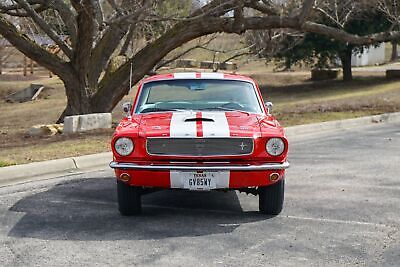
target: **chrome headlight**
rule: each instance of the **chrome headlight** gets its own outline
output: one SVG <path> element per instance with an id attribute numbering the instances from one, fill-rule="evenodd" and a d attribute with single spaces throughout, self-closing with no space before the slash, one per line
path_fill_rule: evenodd
<path id="1" fill-rule="evenodd" d="M 129 138 L 125 137 L 120 137 L 122 138 L 117 139 L 114 145 L 116 151 L 119 155 L 123 156 L 127 156 L 132 153 L 132 152 L 134 149 L 134 145 L 133 141 Z"/>
<path id="2" fill-rule="evenodd" d="M 284 141 L 280 138 L 270 138 L 266 144 L 266 149 L 267 153 L 273 156 L 278 156 L 282 154 L 285 149 L 285 145 Z"/>

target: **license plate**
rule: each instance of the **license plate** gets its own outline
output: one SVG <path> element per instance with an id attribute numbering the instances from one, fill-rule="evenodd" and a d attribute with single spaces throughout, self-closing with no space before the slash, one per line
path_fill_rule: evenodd
<path id="1" fill-rule="evenodd" d="M 182 188 L 192 190 L 203 190 L 207 191 L 212 189 L 221 188 L 229 188 L 230 172 L 228 171 L 186 171 L 170 170 L 170 184 L 171 188 Z"/>
<path id="2" fill-rule="evenodd" d="M 218 176 L 219 172 L 194 171 L 194 172 L 182 172 L 184 188 L 186 189 L 193 190 L 206 191 L 217 188 L 216 187 Z"/>

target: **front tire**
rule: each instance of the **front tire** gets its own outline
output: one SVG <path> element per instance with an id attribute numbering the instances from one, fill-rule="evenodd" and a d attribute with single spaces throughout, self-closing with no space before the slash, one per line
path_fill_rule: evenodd
<path id="1" fill-rule="evenodd" d="M 119 211 L 121 215 L 126 216 L 136 215 L 141 213 L 141 188 L 139 187 L 131 186 L 121 181 L 117 180 L 117 189 L 118 201 Z"/>
<path id="2" fill-rule="evenodd" d="M 260 187 L 258 188 L 259 198 L 259 211 L 264 214 L 273 215 L 277 215 L 282 211 L 284 199 L 284 189 L 285 181 L 286 180 L 282 179 L 281 180 L 272 185 L 268 186 Z"/>

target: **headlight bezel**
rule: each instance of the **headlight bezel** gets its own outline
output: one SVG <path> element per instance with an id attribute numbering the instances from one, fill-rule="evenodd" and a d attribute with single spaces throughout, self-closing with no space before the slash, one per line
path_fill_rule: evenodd
<path id="1" fill-rule="evenodd" d="M 284 140 L 282 138 L 278 137 L 271 137 L 266 141 L 265 148 L 267 154 L 271 156 L 277 157 L 282 155 L 285 152 L 286 148 L 286 144 Z M 276 145 L 278 145 L 278 149 L 277 147 Z"/>
<path id="2" fill-rule="evenodd" d="M 135 147 L 134 141 L 131 138 L 127 137 L 120 137 L 115 140 L 114 145 L 115 152 L 120 156 L 129 156 L 134 151 Z M 124 148 L 122 150 L 118 148 L 121 146 L 123 146 L 124 144 Z M 127 150 L 124 152 L 123 150 L 125 150 Z M 129 149 L 126 148 L 128 147 Z"/>

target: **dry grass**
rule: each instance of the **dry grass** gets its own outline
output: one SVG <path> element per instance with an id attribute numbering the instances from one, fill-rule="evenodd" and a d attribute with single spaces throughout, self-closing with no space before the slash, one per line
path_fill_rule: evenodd
<path id="1" fill-rule="evenodd" d="M 49 96 L 46 98 L 31 102 L 19 103 L 8 103 L 1 99 L 0 110 L 0 131 L 11 134 L 25 130 L 36 124 L 47 124 L 56 121 L 66 102 L 66 98 L 63 89 L 63 85 L 61 81 L 56 78 L 48 79 L 41 78 L 31 81 L 0 81 L 0 96 L 4 96 L 9 93 L 28 87 L 32 82 L 47 85 L 45 86 L 51 88 L 48 92 Z"/>
<path id="2" fill-rule="evenodd" d="M 261 90 L 263 95 L 266 100 L 271 101 L 275 104 L 274 111 L 275 116 L 286 126 L 351 118 L 384 113 L 400 111 L 400 81 L 388 81 L 382 76 L 365 73 L 359 73 L 355 80 L 351 82 L 334 81 L 318 82 L 310 82 L 308 74 L 290 75 L 273 75 L 269 78 L 264 76 L 261 82 Z M 269 79 L 269 83 L 265 82 Z"/>
<path id="3" fill-rule="evenodd" d="M 26 163 L 36 161 L 48 160 L 57 158 L 61 158 L 103 152 L 109 150 L 109 143 L 113 130 L 109 129 L 110 130 L 101 130 L 89 132 L 81 134 L 65 135 L 60 135 L 49 137 L 31 137 L 21 133 L 16 135 L 9 139 L 7 143 L 1 145 L 0 158 L 4 165 Z"/>
<path id="4" fill-rule="evenodd" d="M 26 132 L 31 126 L 39 124 L 50 124 L 55 122 L 65 107 L 66 99 L 63 83 L 57 78 L 47 78 L 48 72 L 39 72 L 33 76 L 24 77 L 19 75 L 11 74 L 0 75 L 0 167 L 5 166 L 59 158 L 103 152 L 109 150 L 109 143 L 114 129 L 94 131 L 80 134 L 66 135 L 59 135 L 48 137 L 35 137 L 29 136 Z M 50 88 L 48 91 L 48 97 L 31 102 L 19 103 L 8 103 L 4 101 L 4 97 L 10 93 L 20 90 L 29 86 L 32 83 L 42 84 Z M 113 112 L 113 121 L 115 125 L 122 117 L 122 110 L 120 104 Z M 127 96 L 121 102 L 130 100 L 132 96 Z"/>
<path id="5" fill-rule="evenodd" d="M 263 70 L 261 65 L 258 63 L 253 66 L 249 65 L 242 71 L 246 74 L 255 73 L 251 75 L 261 84 L 261 89 L 264 97 L 275 104 L 274 113 L 285 126 L 356 117 L 387 112 L 400 111 L 400 81 L 388 81 L 384 79 L 383 74 L 357 73 L 356 80 L 350 83 L 344 83 L 340 81 L 316 82 L 309 81 L 310 75 L 306 72 L 284 73 L 272 73 L 269 68 Z M 18 164 L 108 151 L 110 140 L 113 130 L 103 130 L 71 135 L 59 135 L 51 137 L 30 137 L 25 133 L 32 125 L 53 123 L 62 111 L 66 102 L 63 85 L 58 78 L 47 79 L 45 72 L 34 77 L 21 79 L 20 76 L 12 76 L 0 75 L 0 97 L 2 98 L 9 93 L 27 87 L 31 83 L 41 83 L 52 88 L 47 98 L 32 102 L 11 104 L 0 100 L 0 167 L 12 164 Z M 118 122 L 121 117 L 121 109 L 119 105 L 113 112 L 113 122 Z M 125 98 L 122 102 L 131 99 L 135 91 Z"/>

